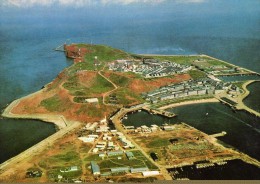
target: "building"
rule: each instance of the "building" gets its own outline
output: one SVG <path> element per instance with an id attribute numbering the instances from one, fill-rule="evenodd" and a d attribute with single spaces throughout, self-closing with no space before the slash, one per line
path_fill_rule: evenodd
<path id="1" fill-rule="evenodd" d="M 94 123 L 86 128 L 87 130 L 94 131 L 98 124 L 99 123 L 95 122 Z"/>
<path id="2" fill-rule="evenodd" d="M 78 167 L 76 166 L 71 166 L 69 170 L 69 171 L 73 172 L 74 171 L 78 171 Z"/>
<path id="3" fill-rule="evenodd" d="M 129 167 L 114 167 L 116 168 L 111 168 L 111 172 L 114 173 L 128 172 L 129 171 Z"/>
<path id="4" fill-rule="evenodd" d="M 84 102 L 91 103 L 98 103 L 98 98 L 89 98 L 84 100 L 86 101 Z"/>
<path id="5" fill-rule="evenodd" d="M 90 143 L 94 142 L 95 138 L 89 137 L 81 137 L 77 138 L 84 142 L 86 143 Z"/>
<path id="6" fill-rule="evenodd" d="M 174 126 L 165 126 L 162 128 L 166 131 L 174 130 Z"/>
<path id="7" fill-rule="evenodd" d="M 141 173 L 144 175 L 142 176 L 146 177 L 158 175 L 160 174 L 159 171 L 145 171 Z"/>
<path id="8" fill-rule="evenodd" d="M 107 152 L 108 157 L 109 156 L 112 156 L 123 155 L 123 151 L 109 151 L 111 152 Z"/>
<path id="9" fill-rule="evenodd" d="M 99 157 L 105 157 L 106 156 L 104 152 L 100 153 L 99 152 Z"/>
<path id="10" fill-rule="evenodd" d="M 94 148 L 92 151 L 93 153 L 97 153 L 99 149 L 98 148 Z"/>
<path id="11" fill-rule="evenodd" d="M 95 161 L 91 161 L 91 165 L 92 173 L 95 175 L 100 175 L 100 168 Z"/>
<path id="12" fill-rule="evenodd" d="M 140 167 L 138 168 L 131 168 L 130 171 L 132 173 L 136 173 L 141 172 L 148 171 L 150 170 L 146 167 Z"/>
<path id="13" fill-rule="evenodd" d="M 90 138 L 98 138 L 100 136 L 98 135 L 91 134 L 87 136 Z"/>
<path id="14" fill-rule="evenodd" d="M 133 153 L 128 151 L 127 150 L 126 155 L 129 160 L 131 160 L 135 158 Z"/>

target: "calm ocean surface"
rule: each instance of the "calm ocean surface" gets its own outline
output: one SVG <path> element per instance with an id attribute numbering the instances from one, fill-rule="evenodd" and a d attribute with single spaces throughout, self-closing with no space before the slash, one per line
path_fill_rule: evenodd
<path id="1" fill-rule="evenodd" d="M 259 23 L 260 15 L 258 10 L 250 11 L 244 9 L 243 3 L 234 9 L 231 2 L 237 4 L 235 0 L 231 0 L 225 7 L 233 7 L 232 11 L 220 9 L 221 4 L 216 3 L 216 8 L 210 3 L 200 6 L 195 6 L 191 9 L 185 5 L 180 6 L 177 12 L 173 7 L 165 5 L 159 8 L 155 6 L 148 8 L 134 6 L 130 8 L 116 8 L 110 7 L 103 11 L 97 8 L 93 10 L 77 9 L 51 10 L 51 15 L 43 9 L 30 11 L 22 10 L 1 11 L 0 22 L 0 101 L 0 108 L 4 109 L 11 101 L 38 90 L 45 84 L 53 80 L 61 70 L 73 63 L 66 59 L 63 53 L 52 51 L 56 47 L 64 43 L 68 38 L 70 42 L 85 42 L 99 44 L 105 44 L 135 53 L 172 54 L 197 54 L 204 53 L 255 71 L 260 72 L 260 55 L 259 48 L 260 44 Z M 259 119 L 253 117 L 242 112 L 234 113 L 227 107 L 220 104 L 200 104 L 195 107 L 190 106 L 173 109 L 179 116 L 173 122 L 182 120 L 207 133 L 213 133 L 226 130 L 228 134 L 221 140 L 260 160 L 259 142 L 260 138 L 259 129 Z M 0 163 L 15 155 L 55 132 L 55 127 L 51 124 L 30 120 L 0 119 Z M 253 108 L 259 109 L 259 87 L 253 84 L 248 87 L 253 92 L 244 102 Z M 254 3 L 245 6 L 251 8 L 256 7 Z M 210 112 L 208 117 L 202 117 L 206 112 Z M 145 115 L 149 119 L 151 116 Z"/>

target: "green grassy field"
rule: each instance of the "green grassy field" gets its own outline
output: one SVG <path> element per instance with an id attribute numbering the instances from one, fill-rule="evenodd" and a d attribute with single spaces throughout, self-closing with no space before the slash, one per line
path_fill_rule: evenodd
<path id="1" fill-rule="evenodd" d="M 195 60 L 202 58 L 201 56 L 153 56 L 153 58 L 158 59 L 164 61 L 162 60 L 166 60 L 174 62 L 180 64 L 187 65 L 191 65 L 191 63 Z"/>
<path id="2" fill-rule="evenodd" d="M 169 140 L 163 138 L 157 137 L 158 138 L 151 140 L 153 141 L 148 142 L 150 143 L 146 145 L 148 146 L 146 147 L 150 148 L 154 148 L 166 146 L 170 145 L 170 144 Z"/>
<path id="3" fill-rule="evenodd" d="M 111 73 L 109 77 L 110 80 L 118 86 L 122 87 L 126 87 L 129 83 L 129 81 L 130 79 L 124 76 L 118 74 L 114 72 L 115 73 Z"/>
<path id="4" fill-rule="evenodd" d="M 155 166 L 148 160 L 146 158 L 140 151 L 134 150 L 136 151 L 132 151 L 133 153 L 135 158 L 130 160 L 124 155 L 116 156 L 104 157 L 104 159 L 100 158 L 98 155 L 98 154 L 91 155 L 85 158 L 84 161 L 88 161 L 88 162 L 92 161 L 96 161 L 97 163 L 100 167 L 101 172 L 109 172 L 111 168 L 120 167 L 138 168 L 139 167 L 147 167 L 152 170 L 154 170 L 159 169 Z M 118 159 L 119 156 L 122 159 Z M 90 164 L 87 164 L 87 168 L 89 165 Z"/>
<path id="5" fill-rule="evenodd" d="M 121 89 L 117 89 L 114 93 L 113 91 L 112 95 L 116 95 L 117 99 L 118 99 L 118 103 L 123 105 L 127 105 L 131 104 L 135 102 L 137 103 L 141 103 L 145 101 L 140 97 L 141 96 L 137 94 L 127 88 L 119 88 Z"/>
<path id="6" fill-rule="evenodd" d="M 86 54 L 84 58 L 85 61 L 83 65 L 82 63 L 82 69 L 89 70 L 94 70 L 96 69 L 100 70 L 103 66 L 105 62 L 109 62 L 118 59 L 123 59 L 132 58 L 131 55 L 121 50 L 117 49 L 104 45 L 100 45 L 82 44 L 77 44 L 78 47 L 82 48 L 86 48 L 91 51 L 89 52 L 91 53 Z M 100 64 L 97 68 L 94 65 L 95 56 L 97 56 L 97 59 Z"/>
<path id="7" fill-rule="evenodd" d="M 203 72 L 199 70 L 191 70 L 187 72 L 189 73 L 188 74 L 195 80 L 201 78 L 203 78 L 207 77 L 206 73 Z"/>
<path id="8" fill-rule="evenodd" d="M 92 80 L 92 85 L 91 87 L 87 87 L 80 83 L 80 82 L 77 76 L 68 77 L 70 78 L 63 84 L 63 86 L 64 88 L 68 90 L 69 90 L 70 94 L 74 96 L 92 96 L 94 95 L 103 93 L 111 90 L 114 89 L 114 86 L 109 82 L 101 76 L 97 74 L 93 82 Z"/>
<path id="9" fill-rule="evenodd" d="M 42 101 L 41 101 L 40 105 L 44 107 L 49 111 L 54 112 L 62 112 L 66 110 L 68 105 L 69 103 L 70 105 L 70 103 L 69 99 L 64 100 L 59 97 L 58 95 L 53 95 L 55 96 L 46 99 Z"/>

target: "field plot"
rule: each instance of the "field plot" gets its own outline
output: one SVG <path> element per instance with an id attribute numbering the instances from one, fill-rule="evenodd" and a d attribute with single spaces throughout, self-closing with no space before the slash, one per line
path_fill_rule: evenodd
<path id="1" fill-rule="evenodd" d="M 174 129 L 170 131 L 158 131 L 153 133 L 145 134 L 144 133 L 138 134 L 132 134 L 133 139 L 149 154 L 153 157 L 152 154 L 157 156 L 153 159 L 161 165 L 168 167 L 174 167 L 182 165 L 193 164 L 194 162 L 206 160 L 214 160 L 231 159 L 233 152 L 229 150 L 218 144 L 214 138 L 189 126 L 185 124 L 177 124 L 179 125 L 174 125 Z"/>

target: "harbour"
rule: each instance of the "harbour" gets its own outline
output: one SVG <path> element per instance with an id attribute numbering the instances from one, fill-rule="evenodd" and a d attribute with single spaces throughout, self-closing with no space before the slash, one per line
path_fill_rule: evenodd
<path id="1" fill-rule="evenodd" d="M 178 115 L 178 116 L 171 118 L 162 117 L 157 115 L 152 115 L 144 111 L 140 112 L 128 113 L 128 119 L 122 119 L 123 124 L 126 126 L 133 126 L 138 127 L 142 125 L 150 126 L 153 124 L 160 126 L 166 123 L 170 125 L 178 124 L 184 122 L 208 134 L 215 134 L 224 131 L 226 132 L 225 136 L 218 137 L 219 140 L 225 143 L 225 145 L 237 148 L 238 150 L 243 152 L 254 158 L 259 159 L 260 148 L 260 144 L 254 140 L 260 139 L 259 129 L 260 130 L 259 118 L 242 111 L 238 111 L 234 113 L 231 108 L 220 103 L 213 102 L 215 103 L 198 104 L 179 106 L 168 110 Z M 253 144 L 248 148 L 248 142 Z"/>
<path id="2" fill-rule="evenodd" d="M 246 163 L 240 160 L 232 160 L 230 161 L 224 162 L 220 162 L 213 164 L 202 164 L 198 165 L 186 166 L 180 168 L 176 168 L 168 169 L 168 170 L 171 174 L 172 177 L 177 180 L 189 179 L 190 180 L 244 180 L 259 180 L 260 178 L 260 168 L 257 167 Z"/>

